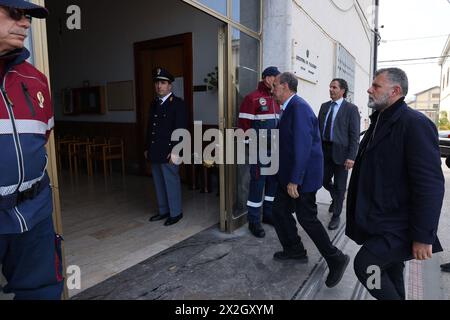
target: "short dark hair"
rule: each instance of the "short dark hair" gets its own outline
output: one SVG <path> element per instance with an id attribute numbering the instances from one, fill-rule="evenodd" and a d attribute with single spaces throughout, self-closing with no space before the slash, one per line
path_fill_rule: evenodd
<path id="1" fill-rule="evenodd" d="M 347 98 L 349 89 L 347 81 L 343 79 L 339 78 L 336 78 L 331 81 L 333 82 L 338 82 L 339 84 L 340 89 L 344 89 L 345 91 L 343 97 L 346 98 Z"/>
<path id="2" fill-rule="evenodd" d="M 297 93 L 298 91 L 298 81 L 296 77 L 293 73 L 287 72 L 280 74 L 280 83 L 287 83 L 290 90 L 291 91 Z"/>
<path id="3" fill-rule="evenodd" d="M 382 74 L 386 73 L 387 77 L 391 83 L 399 85 L 401 88 L 403 96 L 407 96 L 409 89 L 409 83 L 407 75 L 404 71 L 398 68 L 384 68 L 379 70 L 375 73 L 375 77 L 376 77 Z"/>

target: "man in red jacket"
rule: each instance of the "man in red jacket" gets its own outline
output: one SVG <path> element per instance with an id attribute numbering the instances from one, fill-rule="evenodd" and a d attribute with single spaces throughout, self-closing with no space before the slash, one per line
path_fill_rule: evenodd
<path id="1" fill-rule="evenodd" d="M 259 130 L 267 130 L 268 153 L 270 153 L 271 130 L 278 127 L 280 108 L 279 104 L 275 100 L 272 93 L 274 80 L 280 73 L 277 67 L 268 67 L 262 74 L 262 80 L 255 91 L 246 96 L 240 108 L 239 121 L 239 127 L 245 131 L 250 129 L 254 129 L 259 137 Z M 277 187 L 276 178 L 274 175 L 266 176 L 261 174 L 261 164 L 258 157 L 258 164 L 250 166 L 251 181 L 250 179 L 249 197 L 247 202 L 248 212 L 249 229 L 254 236 L 260 238 L 265 237 L 265 232 L 261 224 L 260 214 L 260 210 L 263 206 L 263 222 L 272 224 L 272 207 Z"/>
<path id="2" fill-rule="evenodd" d="M 16 300 L 56 300 L 61 298 L 63 283 L 61 257 L 61 237 L 54 232 L 52 215 L 53 209 L 52 194 L 46 169 L 48 162 L 45 146 L 54 124 L 53 112 L 49 89 L 46 77 L 25 60 L 31 55 L 23 44 L 31 24 L 31 18 L 45 18 L 49 12 L 44 8 L 24 0 L 0 0 L 0 148 L 2 152 L 0 159 L 0 264 L 8 285 L 2 289 L 6 294 L 14 294 Z"/>

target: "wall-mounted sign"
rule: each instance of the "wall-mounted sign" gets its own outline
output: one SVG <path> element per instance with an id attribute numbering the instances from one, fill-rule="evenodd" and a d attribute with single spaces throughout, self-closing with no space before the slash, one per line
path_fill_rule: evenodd
<path id="1" fill-rule="evenodd" d="M 107 85 L 107 102 L 109 111 L 131 111 L 135 110 L 134 93 L 134 89 L 133 80 L 128 81 L 108 82 Z"/>
<path id="2" fill-rule="evenodd" d="M 349 89 L 347 100 L 352 102 L 354 98 L 355 78 L 355 71 L 356 61 L 354 57 L 338 42 L 336 49 L 336 64 L 335 77 L 343 79 L 347 81 Z"/>
<path id="3" fill-rule="evenodd" d="M 319 56 L 315 53 L 305 46 L 301 46 L 298 41 L 294 40 L 293 43 L 293 71 L 296 76 L 304 80 L 317 84 L 319 80 Z"/>

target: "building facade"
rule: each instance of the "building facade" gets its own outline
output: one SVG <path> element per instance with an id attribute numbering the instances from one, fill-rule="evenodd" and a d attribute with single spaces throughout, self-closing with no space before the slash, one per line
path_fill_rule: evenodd
<path id="1" fill-rule="evenodd" d="M 439 63 L 441 67 L 441 82 L 440 87 L 441 91 L 440 98 L 440 111 L 444 111 L 447 112 L 447 116 L 450 121 L 450 57 L 449 59 L 450 51 L 450 35 L 447 39 L 445 46 L 441 55 L 442 57 Z"/>
<path id="2" fill-rule="evenodd" d="M 433 87 L 415 94 L 415 98 L 411 101 L 407 102 L 408 106 L 416 110 L 421 112 L 431 119 L 434 123 L 438 124 L 439 117 L 440 95 L 441 90 L 439 86 Z"/>

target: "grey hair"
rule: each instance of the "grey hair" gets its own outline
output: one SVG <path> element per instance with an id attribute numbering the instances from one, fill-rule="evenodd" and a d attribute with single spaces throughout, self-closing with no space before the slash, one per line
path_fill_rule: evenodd
<path id="1" fill-rule="evenodd" d="M 290 90 L 291 91 L 297 93 L 298 89 L 298 81 L 296 77 L 293 73 L 287 72 L 280 74 L 280 83 L 287 83 Z"/>
<path id="2" fill-rule="evenodd" d="M 402 93 L 405 97 L 408 93 L 409 89 L 409 83 L 407 75 L 404 71 L 398 68 L 385 68 L 378 70 L 375 75 L 375 77 L 376 77 L 382 74 L 386 74 L 387 77 L 392 84 L 397 84 L 401 87 L 402 91 Z"/>

